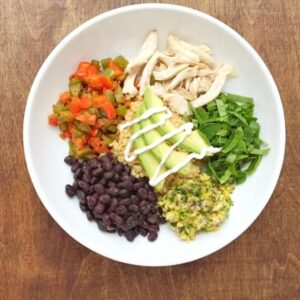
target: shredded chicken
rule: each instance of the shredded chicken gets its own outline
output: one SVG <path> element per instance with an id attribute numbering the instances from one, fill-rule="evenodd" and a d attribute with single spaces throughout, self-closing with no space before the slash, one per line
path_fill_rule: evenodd
<path id="1" fill-rule="evenodd" d="M 216 62 L 211 55 L 211 49 L 204 44 L 194 45 L 184 41 L 172 35 L 168 36 L 167 48 L 162 51 L 157 51 L 158 39 L 156 31 L 152 31 L 147 37 L 141 48 L 138 56 L 130 62 L 125 70 L 128 74 L 124 83 L 123 92 L 129 94 L 131 98 L 138 94 L 142 96 L 146 87 L 150 87 L 155 94 L 163 99 L 172 111 L 181 114 L 185 114 L 190 112 L 189 107 L 189 102 L 196 108 L 204 105 L 216 98 L 222 89 L 228 76 L 233 75 L 233 69 L 230 65 L 216 66 Z M 152 75 L 155 81 L 154 85 L 150 85 Z M 134 82 L 139 82 L 137 90 Z"/>

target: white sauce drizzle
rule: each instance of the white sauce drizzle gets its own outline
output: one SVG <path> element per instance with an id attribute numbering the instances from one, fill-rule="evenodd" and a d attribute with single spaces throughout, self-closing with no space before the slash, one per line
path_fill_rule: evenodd
<path id="1" fill-rule="evenodd" d="M 190 153 L 185 160 L 181 161 L 174 167 L 161 174 L 160 173 L 161 169 L 168 158 L 177 146 L 182 143 L 185 138 L 192 133 L 193 123 L 189 122 L 184 124 L 178 128 L 161 137 L 151 144 L 141 148 L 134 150 L 130 155 L 130 151 L 135 140 L 135 139 L 148 132 L 164 124 L 166 120 L 172 117 L 172 112 L 166 107 L 160 107 L 156 108 L 151 108 L 149 109 L 139 117 L 133 120 L 119 125 L 119 130 L 122 131 L 126 128 L 138 123 L 143 120 L 144 120 L 157 113 L 166 112 L 166 114 L 161 118 L 159 122 L 150 125 L 140 130 L 131 136 L 127 145 L 125 149 L 124 156 L 126 161 L 131 162 L 136 159 L 138 155 L 142 153 L 150 150 L 154 148 L 166 140 L 182 132 L 182 135 L 178 141 L 170 147 L 161 160 L 159 164 L 153 177 L 150 179 L 149 184 L 153 187 L 170 175 L 177 172 L 194 158 L 199 160 L 206 156 L 207 153 L 211 153 L 211 154 L 219 152 L 222 148 L 217 148 L 210 146 L 203 149 L 200 154 L 194 153 Z"/>

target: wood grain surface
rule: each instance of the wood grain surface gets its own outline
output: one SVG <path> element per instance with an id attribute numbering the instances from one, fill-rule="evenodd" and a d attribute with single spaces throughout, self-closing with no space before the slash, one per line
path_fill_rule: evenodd
<path id="1" fill-rule="evenodd" d="M 25 165 L 22 143 L 22 125 L 27 96 L 36 73 L 48 54 L 63 37 L 83 22 L 100 13 L 121 6 L 148 1 L 125 1 L 1 0 L 0 5 L 0 142 L 0 299 L 154 299 L 158 300 L 183 299 L 300 299 L 299 281 L 300 277 L 300 141 L 300 79 L 299 75 L 300 39 L 300 0 L 231 1 L 225 0 L 183 1 L 151 1 L 173 3 L 195 8 L 218 18 L 232 27 L 250 42 L 266 62 L 272 73 L 280 91 L 285 110 L 287 130 L 287 140 L 285 161 L 281 177 L 270 202 L 256 221 L 242 236 L 220 251 L 201 260 L 179 266 L 159 268 L 136 267 L 112 261 L 93 253 L 70 238 L 51 218 L 39 200 L 32 185 Z"/>

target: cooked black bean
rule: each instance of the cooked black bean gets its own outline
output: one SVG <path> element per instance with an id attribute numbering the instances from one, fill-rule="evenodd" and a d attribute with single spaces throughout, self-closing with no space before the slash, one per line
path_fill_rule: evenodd
<path id="1" fill-rule="evenodd" d="M 111 162 L 109 161 L 104 161 L 103 164 L 103 168 L 106 172 L 111 171 L 113 166 Z"/>
<path id="2" fill-rule="evenodd" d="M 74 181 L 73 185 L 66 186 L 66 192 L 69 196 L 75 195 L 79 198 L 81 210 L 85 211 L 89 220 L 95 220 L 100 230 L 107 232 L 118 232 L 119 235 L 125 235 L 126 239 L 130 241 L 134 240 L 137 235 L 148 236 L 148 241 L 154 241 L 157 237 L 157 233 L 159 229 L 158 225 L 165 222 L 160 209 L 156 207 L 157 197 L 152 186 L 150 186 L 147 177 L 136 178 L 131 174 L 130 167 L 114 160 L 112 154 L 107 154 L 100 157 L 83 161 L 70 158 L 65 158 L 66 163 L 70 165 L 73 173 Z"/>
<path id="3" fill-rule="evenodd" d="M 104 195 L 100 195 L 99 197 L 99 201 L 104 204 L 108 204 L 111 200 L 111 197 L 109 195 L 105 194 Z"/>
<path id="4" fill-rule="evenodd" d="M 139 207 L 138 206 L 134 204 L 130 204 L 128 207 L 129 210 L 135 212 L 139 211 Z"/>
<path id="5" fill-rule="evenodd" d="M 79 206 L 80 204 L 80 209 L 84 212 L 86 212 L 88 209 L 87 205 L 80 202 Z"/>
<path id="6" fill-rule="evenodd" d="M 87 196 L 86 200 L 87 200 L 88 207 L 91 209 L 93 209 L 97 203 L 97 199 L 95 197 L 91 196 Z"/>
<path id="7" fill-rule="evenodd" d="M 123 215 L 127 212 L 127 208 L 123 205 L 120 205 L 115 208 L 115 212 L 119 215 Z"/>
<path id="8" fill-rule="evenodd" d="M 103 167 L 98 167 L 92 171 L 92 175 L 97 177 L 101 177 L 104 173 L 103 169 L 101 168 Z"/>
<path id="9" fill-rule="evenodd" d="M 138 197 L 139 197 L 143 200 L 147 199 L 148 198 L 148 194 L 146 189 L 141 187 L 141 188 L 138 189 L 137 193 Z"/>
<path id="10" fill-rule="evenodd" d="M 117 196 L 119 193 L 119 189 L 117 187 L 113 186 L 108 189 L 108 193 L 112 196 Z"/>
<path id="11" fill-rule="evenodd" d="M 76 192 L 72 185 L 69 185 L 69 184 L 65 186 L 65 190 L 66 194 L 70 197 L 73 197 L 74 196 Z"/>
<path id="12" fill-rule="evenodd" d="M 135 237 L 135 234 L 130 230 L 129 230 L 125 232 L 125 236 L 128 241 L 133 241 Z"/>
<path id="13" fill-rule="evenodd" d="M 159 215 L 158 219 L 160 224 L 165 224 L 167 222 L 165 218 L 163 216 Z"/>
<path id="14" fill-rule="evenodd" d="M 156 240 L 158 236 L 157 232 L 150 232 L 148 235 L 148 240 L 151 241 L 151 242 Z"/>
<path id="15" fill-rule="evenodd" d="M 120 189 L 119 192 L 119 196 L 122 198 L 128 197 L 129 195 L 129 193 L 127 189 Z"/>
<path id="16" fill-rule="evenodd" d="M 104 174 L 104 178 L 108 180 L 113 178 L 114 176 L 114 172 L 112 171 L 108 171 L 110 172 L 105 172 Z"/>
<path id="17" fill-rule="evenodd" d="M 82 177 L 82 180 L 86 182 L 86 183 L 90 183 L 91 181 L 92 176 L 88 173 L 84 173 Z"/>
<path id="18" fill-rule="evenodd" d="M 66 158 L 65 156 L 64 162 L 69 165 L 71 166 L 75 164 L 77 161 L 77 159 L 73 156 L 67 156 Z"/>
<path id="19" fill-rule="evenodd" d="M 79 187 L 85 192 L 88 192 L 89 190 L 89 185 L 85 182 L 81 180 L 79 180 L 78 183 Z"/>
<path id="20" fill-rule="evenodd" d="M 99 216 L 100 215 L 104 212 L 105 208 L 105 205 L 103 203 L 99 203 L 95 206 L 94 211 L 95 216 Z"/>
<path id="21" fill-rule="evenodd" d="M 104 194 L 105 192 L 105 188 L 99 183 L 98 183 L 94 185 L 95 189 L 96 192 L 100 194 Z"/>

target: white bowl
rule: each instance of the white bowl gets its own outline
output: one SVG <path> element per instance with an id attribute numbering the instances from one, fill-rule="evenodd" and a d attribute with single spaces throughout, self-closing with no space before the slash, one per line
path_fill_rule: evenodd
<path id="1" fill-rule="evenodd" d="M 174 265 L 191 261 L 204 257 L 222 248 L 240 235 L 254 222 L 269 200 L 277 182 L 283 162 L 285 145 L 285 125 L 283 109 L 277 88 L 267 67 L 257 53 L 240 35 L 223 23 L 212 17 L 198 11 L 178 6 L 159 4 L 144 4 L 124 7 L 102 14 L 81 25 L 60 42 L 47 58 L 36 76 L 29 95 L 24 118 L 24 146 L 27 165 L 33 184 L 42 202 L 55 221 L 72 237 L 86 247 L 99 254 L 118 261 L 137 265 L 154 266 Z M 152 243 L 139 236 L 132 244 L 115 234 L 107 234 L 99 231 L 95 222 L 89 222 L 79 208 L 78 200 L 71 200 L 65 195 L 64 185 L 73 181 L 70 169 L 63 161 L 68 151 L 68 144 L 58 137 L 58 130 L 47 125 L 47 116 L 51 111 L 51 106 L 57 100 L 58 94 L 67 89 L 68 77 L 75 69 L 79 61 L 122 54 L 129 59 L 136 55 L 147 33 L 153 29 L 158 29 L 161 47 L 165 47 L 167 34 L 172 33 L 191 43 L 205 43 L 212 47 L 215 59 L 232 64 L 239 73 L 238 77 L 230 79 L 225 87 L 226 91 L 253 97 L 255 101 L 255 114 L 260 120 L 262 137 L 269 142 L 272 151 L 263 160 L 256 172 L 243 184 L 236 189 L 233 196 L 234 203 L 228 219 L 216 233 L 200 233 L 192 243 L 182 242 L 167 225 L 162 226 L 157 241 Z"/>

